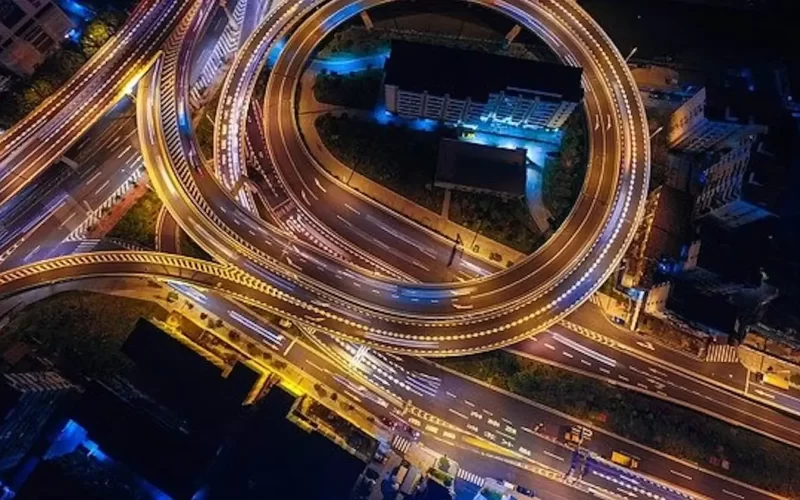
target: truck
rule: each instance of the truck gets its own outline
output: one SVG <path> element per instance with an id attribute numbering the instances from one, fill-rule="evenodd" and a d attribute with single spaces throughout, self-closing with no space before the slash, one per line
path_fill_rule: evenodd
<path id="1" fill-rule="evenodd" d="M 638 468 L 639 462 L 639 458 L 620 452 L 616 451 L 612 451 L 611 458 L 611 462 L 632 469 Z"/>
<path id="2" fill-rule="evenodd" d="M 762 376 L 761 381 L 765 384 L 774 386 L 785 390 L 789 390 L 789 384 L 788 379 L 780 375 L 772 373 L 764 373 Z"/>

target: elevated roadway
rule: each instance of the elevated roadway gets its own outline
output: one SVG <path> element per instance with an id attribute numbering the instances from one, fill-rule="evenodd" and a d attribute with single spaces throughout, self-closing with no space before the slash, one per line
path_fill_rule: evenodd
<path id="1" fill-rule="evenodd" d="M 528 456 L 537 462 L 562 473 L 568 472 L 573 452 L 559 443 L 562 426 L 581 423 L 565 415 L 466 378 L 427 361 L 371 352 L 356 360 L 354 346 L 316 333 L 301 338 L 295 329 L 289 332 L 267 322 L 241 303 L 258 308 L 263 304 L 247 285 L 243 294 L 224 292 L 225 300 L 212 287 L 229 290 L 248 278 L 242 273 L 229 267 L 188 258 L 147 252 L 104 252 L 58 258 L 0 274 L 0 297 L 4 306 L 44 299 L 49 294 L 74 288 L 109 289 L 100 284 L 110 281 L 121 289 L 118 278 L 137 277 L 193 284 L 195 288 L 185 296 L 199 307 L 223 319 L 229 325 L 276 350 L 285 359 L 309 374 L 342 391 L 361 394 L 363 406 L 378 416 L 390 411 L 385 405 L 375 404 L 375 393 L 400 409 L 409 401 L 413 410 L 400 417 L 420 416 L 419 410 L 461 429 L 458 433 L 493 440 L 524 458 Z M 612 490 L 619 486 L 639 494 L 645 491 L 667 498 L 691 498 L 667 486 L 672 484 L 706 498 L 781 498 L 690 463 L 681 461 L 597 429 L 586 447 L 606 458 L 614 450 L 622 450 L 640 457 L 640 473 L 666 481 L 667 485 L 643 481 L 641 477 L 621 468 L 593 467 L 585 477 L 585 483 Z M 443 427 L 428 430 L 424 424 L 416 424 L 434 448 L 439 448 Z M 570 495 L 563 485 L 549 483 L 550 487 Z M 591 470 L 601 470 L 603 475 L 592 474 Z M 140 286 L 148 294 L 144 280 Z"/>
<path id="2" fill-rule="evenodd" d="M 204 175 L 186 117 L 185 62 L 191 55 L 191 39 L 172 55 L 168 53 L 148 85 L 140 87 L 140 107 L 147 103 L 139 133 L 150 138 L 151 154 L 144 154 L 154 184 L 181 225 L 216 257 L 234 263 L 279 287 L 300 289 L 316 323 L 325 325 L 332 331 L 355 327 L 363 341 L 380 348 L 431 355 L 461 354 L 505 346 L 547 327 L 585 300 L 618 262 L 634 230 L 645 195 L 649 163 L 647 127 L 638 94 L 621 56 L 598 27 L 573 2 L 491 2 L 492 5 L 552 43 L 554 50 L 569 62 L 585 68 L 589 115 L 609 116 L 608 127 L 593 127 L 591 163 L 585 189 L 570 217 L 550 243 L 518 266 L 483 279 L 454 284 L 422 285 L 399 282 L 349 264 L 321 250 L 298 242 L 239 208 L 212 176 Z M 217 147 L 217 162 L 235 165 L 243 161 L 246 112 L 256 78 L 274 46 L 281 50 L 279 60 L 288 60 L 299 73 L 316 40 L 362 9 L 386 3 L 375 0 L 355 3 L 336 1 L 286 2 L 275 7 L 239 53 L 223 90 L 218 122 L 225 133 L 227 147 Z M 296 88 L 292 71 L 283 74 L 273 69 L 266 93 L 279 96 L 265 109 L 268 136 L 283 135 L 285 148 L 269 150 L 282 173 L 294 170 L 300 193 L 300 207 L 311 195 L 301 173 L 313 170 L 293 166 L 303 159 L 301 139 L 291 139 L 293 109 L 288 105 Z M 296 58 L 289 48 L 297 38 L 302 42 Z M 336 189 L 336 180 L 325 178 L 323 189 Z"/>
<path id="3" fill-rule="evenodd" d="M 186 15 L 194 2 L 190 0 L 144 0 L 138 4 L 125 25 L 62 87 L 16 125 L 0 137 L 0 204 L 4 203 L 31 182 L 40 173 L 55 162 L 98 120 L 121 98 L 131 91 L 136 81 L 158 55 L 161 45 L 178 21 Z"/>

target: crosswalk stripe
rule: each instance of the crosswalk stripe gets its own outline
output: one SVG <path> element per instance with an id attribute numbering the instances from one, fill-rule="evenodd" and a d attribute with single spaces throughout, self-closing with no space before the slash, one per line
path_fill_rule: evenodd
<path id="1" fill-rule="evenodd" d="M 477 486 L 482 487 L 485 483 L 485 478 L 481 477 L 476 474 L 460 468 L 457 472 L 456 476 L 459 478 L 477 485 Z"/>
<path id="2" fill-rule="evenodd" d="M 411 445 L 411 443 L 405 438 L 398 435 L 394 435 L 392 442 L 392 448 L 403 454 L 407 452 Z"/>
<path id="3" fill-rule="evenodd" d="M 729 363 L 735 363 L 739 362 L 738 348 L 734 346 L 712 344 L 714 345 L 709 346 L 706 358 L 706 362 Z"/>

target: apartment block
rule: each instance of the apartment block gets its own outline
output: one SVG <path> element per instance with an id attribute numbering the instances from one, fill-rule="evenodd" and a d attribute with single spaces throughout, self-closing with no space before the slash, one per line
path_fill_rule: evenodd
<path id="1" fill-rule="evenodd" d="M 387 110 L 402 117 L 430 119 L 456 125 L 476 126 L 495 123 L 513 127 L 559 129 L 584 97 L 581 83 L 582 69 L 573 67 L 457 49 L 393 40 L 390 55 L 385 67 L 385 100 Z"/>
<path id="2" fill-rule="evenodd" d="M 19 75 L 27 75 L 32 73 L 51 51 L 55 50 L 70 30 L 74 28 L 74 24 L 57 4 L 49 0 L 0 0 L 0 65 L 10 71 Z"/>
<path id="3" fill-rule="evenodd" d="M 740 226 L 774 215 L 782 198 L 784 177 L 782 169 L 777 165 L 772 155 L 763 150 L 759 142 L 744 136 L 736 146 L 719 154 L 700 174 L 700 190 L 695 199 L 693 214 L 694 218 L 712 217 L 717 221 L 727 227 L 732 228 Z"/>
<path id="4" fill-rule="evenodd" d="M 667 128 L 667 144 L 671 149 L 684 152 L 702 152 L 733 145 L 748 137 L 767 132 L 767 121 L 757 97 L 748 93 L 724 88 L 704 87 L 678 108 L 670 117 Z"/>
<path id="5" fill-rule="evenodd" d="M 54 371 L 3 374 L 0 378 L 0 471 L 16 466 L 29 450 L 52 415 L 69 398 L 75 394 L 79 388 Z"/>

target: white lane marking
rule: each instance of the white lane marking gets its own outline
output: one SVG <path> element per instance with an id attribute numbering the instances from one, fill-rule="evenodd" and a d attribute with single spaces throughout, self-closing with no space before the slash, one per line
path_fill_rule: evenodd
<path id="1" fill-rule="evenodd" d="M 545 343 L 545 345 L 548 349 L 553 350 L 555 350 L 555 347 L 552 345 L 548 343 Z"/>
<path id="2" fill-rule="evenodd" d="M 622 375 L 618 375 L 618 378 L 626 382 L 629 382 L 630 380 L 630 379 Z"/>
<path id="3" fill-rule="evenodd" d="M 120 152 L 117 158 L 120 159 L 129 151 L 133 148 L 131 147 L 133 146 L 129 145 L 127 147 L 123 149 L 121 153 Z"/>
<path id="4" fill-rule="evenodd" d="M 649 350 L 654 351 L 655 351 L 655 348 L 651 342 L 645 342 L 637 341 L 636 344 Z"/>
<path id="5" fill-rule="evenodd" d="M 464 402 L 467 406 L 474 407 L 475 407 L 474 403 L 473 403 L 468 400 L 464 400 Z"/>
<path id="6" fill-rule="evenodd" d="M 516 437 L 512 435 L 509 435 L 509 434 L 499 430 L 495 432 L 499 433 L 498 434 L 507 438 L 510 440 L 512 440 L 516 439 Z"/>
<path id="7" fill-rule="evenodd" d="M 468 419 L 469 418 L 465 415 L 451 408 L 450 407 L 449 412 L 450 412 L 457 416 L 458 416 L 464 419 Z"/>
<path id="8" fill-rule="evenodd" d="M 611 373 L 610 370 L 601 367 L 600 369 L 599 367 L 599 371 L 607 375 Z"/>
<path id="9" fill-rule="evenodd" d="M 323 187 L 317 177 L 316 179 L 316 176 L 314 180 L 316 185 L 322 192 L 327 193 L 327 190 Z"/>
<path id="10" fill-rule="evenodd" d="M 64 227 L 70 220 L 76 216 L 76 212 L 72 212 L 67 218 L 63 220 L 59 227 Z"/>
<path id="11" fill-rule="evenodd" d="M 761 390 L 762 389 L 755 389 L 754 391 L 755 393 L 773 400 L 775 399 L 775 396 L 774 395 Z"/>
<path id="12" fill-rule="evenodd" d="M 349 205 L 350 204 L 345 203 L 345 207 L 352 212 L 358 215 L 361 215 L 361 212 Z"/>
<path id="13" fill-rule="evenodd" d="M 671 473 L 679 477 L 681 477 L 688 480 L 692 480 L 692 477 L 680 472 L 674 470 L 670 470 Z"/>
<path id="14" fill-rule="evenodd" d="M 557 333 L 553 333 L 552 338 L 556 341 L 568 347 L 593 359 L 613 368 L 617 364 L 616 360 L 591 349 L 579 343 L 564 337 Z"/>
<path id="15" fill-rule="evenodd" d="M 37 245 L 35 248 L 24 257 L 23 262 L 27 262 L 32 256 L 40 250 L 41 246 L 42 245 Z"/>
<path id="16" fill-rule="evenodd" d="M 96 195 L 110 184 L 110 180 L 106 180 L 94 193 Z"/>
<path id="17" fill-rule="evenodd" d="M 446 395 L 452 398 L 457 398 L 457 396 L 451 392 L 447 391 L 446 390 Z"/>
<path id="18" fill-rule="evenodd" d="M 559 461 L 564 461 L 564 458 L 560 456 L 545 450 L 542 453 L 545 455 L 550 457 Z"/>
<path id="19" fill-rule="evenodd" d="M 97 179 L 102 173 L 102 171 L 97 171 L 85 184 L 86 186 L 90 185 L 93 181 Z"/>
<path id="20" fill-rule="evenodd" d="M 580 359 L 581 363 L 587 366 L 591 366 L 593 365 L 589 362 L 583 359 Z"/>
<path id="21" fill-rule="evenodd" d="M 563 351 L 562 350 L 562 355 L 569 358 L 573 358 L 574 356 L 570 353 Z"/>
<path id="22" fill-rule="evenodd" d="M 743 499 L 746 498 L 742 495 L 723 489 L 722 492 L 726 494 L 734 497 L 739 499 Z"/>

